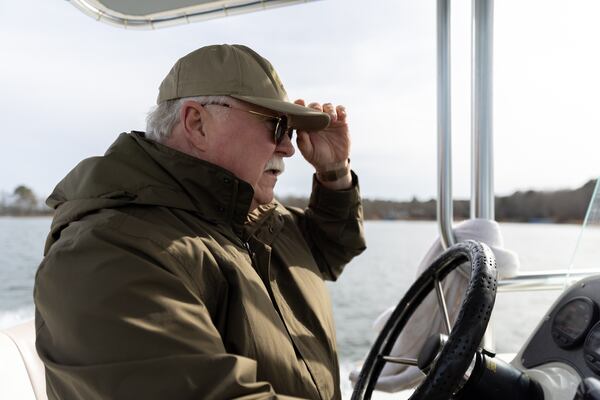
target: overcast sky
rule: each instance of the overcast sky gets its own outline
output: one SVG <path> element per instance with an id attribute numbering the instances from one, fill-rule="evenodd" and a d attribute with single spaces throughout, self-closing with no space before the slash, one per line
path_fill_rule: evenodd
<path id="1" fill-rule="evenodd" d="M 430 198 L 436 194 L 436 159 L 435 0 L 327 0 L 153 31 L 127 31 L 93 21 L 66 1 L 51 0 L 16 1 L 0 0 L 0 105 L 2 125 L 0 152 L 0 190 L 12 191 L 17 184 L 28 184 L 40 195 L 48 195 L 59 180 L 83 158 L 102 154 L 120 132 L 145 129 L 145 114 L 154 103 L 160 81 L 179 57 L 201 46 L 216 43 L 241 43 L 252 47 L 275 65 L 292 99 L 302 97 L 309 101 L 329 101 L 347 105 L 353 138 L 352 163 L 361 180 L 364 197 L 393 199 Z M 576 188 L 600 173 L 600 105 L 599 3 L 595 0 L 501 0 L 495 4 L 494 78 L 495 186 L 499 195 L 522 189 Z M 454 192 L 458 198 L 470 196 L 470 1 L 452 3 L 452 49 Z M 311 172 L 297 152 L 276 188 L 280 195 L 309 193 Z"/>

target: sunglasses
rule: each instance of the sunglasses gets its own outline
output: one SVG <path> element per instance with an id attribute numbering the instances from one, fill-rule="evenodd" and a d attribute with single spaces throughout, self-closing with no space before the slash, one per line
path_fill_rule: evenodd
<path id="1" fill-rule="evenodd" d="M 278 145 L 283 141 L 285 135 L 287 134 L 291 140 L 293 136 L 294 129 L 288 126 L 288 120 L 287 116 L 277 116 L 269 115 L 254 111 L 237 108 L 231 106 L 226 104 L 210 104 L 213 105 L 217 105 L 245 112 L 253 115 L 260 118 L 261 120 L 266 121 L 273 123 L 274 127 L 273 138 L 275 143 Z"/>

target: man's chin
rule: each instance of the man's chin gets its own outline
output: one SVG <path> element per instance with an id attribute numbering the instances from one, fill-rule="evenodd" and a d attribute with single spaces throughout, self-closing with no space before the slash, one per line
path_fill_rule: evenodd
<path id="1" fill-rule="evenodd" d="M 253 203 L 254 207 L 271 203 L 274 198 L 274 189 L 276 182 L 276 178 L 273 182 L 273 174 L 268 174 L 271 176 L 265 176 L 268 172 L 265 172 L 254 188 L 254 192 Z"/>
<path id="2" fill-rule="evenodd" d="M 255 195 L 253 199 L 253 203 L 257 205 L 264 205 L 268 204 L 272 202 L 274 198 L 274 194 L 273 191 L 271 191 L 267 193 L 263 193 L 255 194 Z"/>

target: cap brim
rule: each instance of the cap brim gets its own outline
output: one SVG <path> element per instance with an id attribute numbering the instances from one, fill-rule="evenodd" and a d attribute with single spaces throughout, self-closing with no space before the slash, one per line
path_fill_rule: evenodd
<path id="1" fill-rule="evenodd" d="M 232 94 L 231 97 L 256 105 L 275 111 L 282 113 L 288 116 L 288 123 L 290 127 L 300 130 L 313 131 L 318 131 L 326 128 L 330 122 L 330 118 L 328 114 L 314 110 L 310 108 L 285 101 L 277 99 L 249 96 L 236 95 Z"/>

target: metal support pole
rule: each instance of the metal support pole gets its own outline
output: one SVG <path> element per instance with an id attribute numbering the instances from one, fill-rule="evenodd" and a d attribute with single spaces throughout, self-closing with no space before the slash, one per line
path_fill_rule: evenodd
<path id="1" fill-rule="evenodd" d="M 492 66 L 493 44 L 493 0 L 472 0 L 472 68 L 471 120 L 472 141 L 471 218 L 479 218 L 494 220 L 493 152 L 493 81 Z M 481 344 L 482 347 L 492 351 L 495 347 L 495 342 L 492 330 L 489 325 Z"/>
<path id="2" fill-rule="evenodd" d="M 450 15 L 449 0 L 437 0 L 437 116 L 438 150 L 438 191 L 437 214 L 438 223 L 442 245 L 446 248 L 454 244 L 455 240 L 452 229 L 453 212 L 452 193 L 451 143 L 451 125 L 450 72 Z"/>
<path id="3" fill-rule="evenodd" d="M 472 95 L 471 99 L 472 121 L 472 167 L 471 218 L 481 218 L 494 220 L 493 147 L 493 81 L 492 66 L 493 44 L 493 0 L 473 0 L 472 21 Z"/>

